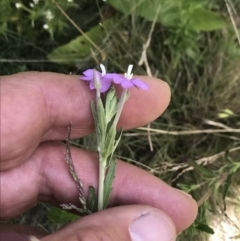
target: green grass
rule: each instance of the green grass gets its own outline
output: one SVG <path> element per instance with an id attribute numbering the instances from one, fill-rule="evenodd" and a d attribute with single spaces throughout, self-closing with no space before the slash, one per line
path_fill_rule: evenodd
<path id="1" fill-rule="evenodd" d="M 240 132 L 212 133 L 193 134 L 193 130 L 207 130 L 222 129 L 218 124 L 223 124 L 231 128 L 240 130 L 240 110 L 239 105 L 240 87 L 240 44 L 237 40 L 224 1 L 209 1 L 206 6 L 218 12 L 226 18 L 227 24 L 219 30 L 208 32 L 199 32 L 187 30 L 180 26 L 165 26 L 157 22 L 154 28 L 147 54 L 149 66 L 153 75 L 168 82 L 171 88 L 172 96 L 170 105 L 163 115 L 151 124 L 151 128 L 164 131 L 165 133 L 150 132 L 154 150 L 150 151 L 147 132 L 139 129 L 126 132 L 118 149 L 118 156 L 151 172 L 171 185 L 189 192 L 197 201 L 201 200 L 201 204 L 199 209 L 198 220 L 208 224 L 213 215 L 224 217 L 224 205 L 223 194 L 228 188 L 227 197 L 233 201 L 240 199 L 236 195 L 240 181 L 239 174 L 240 168 L 235 170 L 237 174 L 233 175 L 233 167 L 238 165 L 240 161 Z M 62 31 L 54 29 L 54 40 L 46 30 L 29 29 L 29 17 L 27 13 L 22 13 L 21 20 L 8 22 L 8 28 L 0 38 L 0 74 L 10 74 L 22 71 L 34 70 L 41 71 L 53 71 L 67 74 L 71 72 L 80 74 L 85 68 L 96 67 L 101 61 L 101 55 L 95 50 L 93 55 L 89 55 L 70 65 L 54 63 L 47 59 L 47 55 L 57 47 L 67 43 L 79 35 L 78 31 L 62 16 L 56 6 L 52 3 L 51 7 L 60 17 L 65 26 Z M 102 16 L 114 16 L 115 20 L 105 29 L 106 37 L 100 47 L 107 57 L 104 61 L 110 71 L 125 71 L 128 63 L 133 63 L 135 67 L 134 73 L 146 75 L 146 67 L 137 65 L 143 50 L 143 44 L 147 41 L 152 22 L 148 21 L 135 15 L 134 10 L 126 14 L 120 13 L 99 1 L 99 5 L 93 4 L 81 3 L 79 8 L 71 7 L 72 11 L 66 10 L 81 29 L 86 33 L 101 20 Z M 45 216 L 48 210 L 46 206 L 41 204 L 25 215 L 14 221 L 42 226 L 49 231 L 56 230 L 59 226 L 49 224 Z M 197 167 L 193 170 L 185 171 L 190 166 L 189 161 L 195 161 L 221 153 L 212 163 L 209 158 L 204 165 L 214 176 L 207 175 L 203 169 Z M 206 235 L 192 227 L 180 235 L 179 240 L 206 240 Z M 42 216 L 33 216 L 40 224 L 33 224 L 29 220 L 34 210 L 41 210 Z M 235 114 L 225 118 L 219 118 L 218 114 L 225 109 L 229 109 Z M 240 3 L 236 0 L 232 2 L 236 12 L 240 13 Z M 12 16 L 17 16 L 19 12 L 12 4 L 11 11 Z M 91 138 L 79 141 L 82 145 L 92 143 Z M 42 25 L 44 21 L 40 18 L 36 20 L 36 24 Z M 27 34 L 27 30 L 34 33 L 31 37 Z M 226 183 L 231 176 L 231 182 L 228 187 Z M 209 120 L 215 122 L 214 126 L 209 124 Z M 182 130 L 189 133 L 181 134 Z M 239 18 L 234 19 L 239 22 Z"/>

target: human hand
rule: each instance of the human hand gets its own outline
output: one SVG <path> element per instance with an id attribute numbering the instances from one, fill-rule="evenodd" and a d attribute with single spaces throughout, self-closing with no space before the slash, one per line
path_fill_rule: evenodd
<path id="1" fill-rule="evenodd" d="M 6 220 L 18 216 L 36 205 L 39 200 L 55 205 L 66 203 L 72 203 L 79 206 L 78 191 L 70 175 L 64 159 L 65 145 L 59 141 L 66 138 L 68 124 L 73 123 L 71 138 L 80 138 L 92 132 L 94 127 L 90 106 L 90 102 L 95 96 L 86 83 L 79 81 L 79 77 L 52 73 L 27 72 L 1 78 L 1 157 L 0 161 L 1 181 L 0 220 Z M 37 233 L 28 227 L 4 226 L 0 227 L 1 233 L 1 240 L 28 240 L 27 235 L 33 234 L 44 241 L 77 240 L 83 241 L 88 240 L 93 241 L 97 240 L 134 241 L 175 240 L 176 234 L 185 229 L 193 222 L 197 213 L 197 207 L 195 201 L 152 175 L 138 168 L 118 160 L 110 203 L 112 208 L 84 217 L 51 235 Z M 128 129 L 144 125 L 154 120 L 166 109 L 170 98 L 170 92 L 167 84 L 154 78 L 146 77 L 141 77 L 149 86 L 149 91 L 141 91 L 135 88 L 130 89 L 131 97 L 126 103 L 118 125 Z M 97 187 L 98 175 L 98 159 L 95 153 L 71 147 L 71 151 L 76 170 L 83 183 L 86 193 L 89 186 Z M 10 239 L 6 239 L 7 235 L 12 235 Z"/>

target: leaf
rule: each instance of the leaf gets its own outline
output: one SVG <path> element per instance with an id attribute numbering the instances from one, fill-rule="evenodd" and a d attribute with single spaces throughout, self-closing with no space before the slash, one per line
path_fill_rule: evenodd
<path id="1" fill-rule="evenodd" d="M 235 115 L 236 114 L 232 113 L 234 112 L 229 109 L 224 109 L 222 112 L 218 113 L 218 117 L 221 118 L 228 118 Z"/>
<path id="2" fill-rule="evenodd" d="M 223 188 L 223 192 L 222 197 L 224 204 L 224 209 L 226 209 L 226 205 L 225 200 L 227 194 L 233 178 L 235 176 L 234 174 L 236 173 L 232 173 L 229 175 L 228 176 L 224 184 Z"/>
<path id="3" fill-rule="evenodd" d="M 230 115 L 234 115 L 234 112 L 232 110 L 228 109 L 224 109 L 223 111 L 228 114 Z"/>
<path id="4" fill-rule="evenodd" d="M 200 174 L 206 177 L 211 177 L 209 178 L 214 177 L 215 177 L 215 174 L 211 171 L 202 166 L 198 165 L 195 161 L 188 160 L 190 161 L 188 161 L 191 166 L 194 167 L 195 170 Z"/>
<path id="5" fill-rule="evenodd" d="M 207 10 L 203 8 L 196 8 L 192 13 L 190 17 L 189 22 L 188 28 L 193 30 L 200 31 L 210 31 L 217 30 L 223 28 L 225 24 L 225 20 L 220 14 Z"/>
<path id="6" fill-rule="evenodd" d="M 213 234 L 212 235 L 214 234 L 214 230 L 206 224 L 200 222 L 196 222 L 194 226 L 195 226 L 196 229 L 200 230 L 209 234 Z"/>
<path id="7" fill-rule="evenodd" d="M 188 184 L 178 183 L 177 186 L 182 190 L 188 193 L 190 193 L 192 191 L 199 189 L 201 186 L 201 184 Z"/>
<path id="8" fill-rule="evenodd" d="M 79 216 L 72 214 L 62 209 L 57 208 L 55 207 L 51 207 L 50 211 L 48 213 L 48 217 L 50 221 L 55 223 L 62 224 L 75 221 L 75 220 L 79 219 Z"/>
<path id="9" fill-rule="evenodd" d="M 155 17 L 158 7 L 160 8 L 160 11 L 158 15 L 157 21 L 160 22 L 168 22 L 168 26 L 169 25 L 169 21 L 163 21 L 162 17 L 165 11 L 171 14 L 173 12 L 174 18 L 174 19 L 171 19 L 171 22 L 174 22 L 175 18 L 176 14 L 176 11 L 171 11 L 169 10 L 173 10 L 172 8 L 172 4 L 164 4 L 165 0 L 153 0 L 149 1 L 143 0 L 109 0 L 106 2 L 119 11 L 127 15 L 128 14 L 134 13 L 134 15 L 143 17 L 144 18 L 149 21 L 153 21 Z"/>
<path id="10" fill-rule="evenodd" d="M 114 87 L 111 87 L 111 88 L 107 93 L 105 108 L 106 118 L 106 124 L 108 124 L 115 115 L 117 111 L 117 96 L 116 91 Z"/>
<path id="11" fill-rule="evenodd" d="M 89 189 L 87 201 L 87 206 L 88 208 L 92 213 L 97 212 L 97 197 L 95 189 L 93 186 L 89 186 Z"/>
<path id="12" fill-rule="evenodd" d="M 97 101 L 97 109 L 96 109 L 94 101 L 91 101 L 91 108 L 92 114 L 94 118 L 95 125 L 97 137 L 98 143 L 98 148 L 99 146 L 102 150 L 105 146 L 105 142 L 106 128 L 105 116 L 105 112 L 103 104 L 101 98 L 98 98 Z"/>
<path id="13" fill-rule="evenodd" d="M 107 160 L 108 157 L 112 154 L 114 150 L 114 146 L 116 134 L 116 127 L 113 125 L 112 125 L 109 130 L 106 136 L 105 143 L 104 147 L 103 148 L 102 154 L 103 160 Z"/>
<path id="14" fill-rule="evenodd" d="M 134 15 L 142 17 L 149 21 L 153 21 L 155 17 L 158 8 L 160 7 L 160 11 L 158 15 L 157 21 L 161 23 L 162 25 L 170 27 L 175 27 L 184 26 L 184 28 L 189 29 L 195 31 L 210 31 L 222 28 L 225 24 L 225 19 L 219 14 L 203 8 L 203 4 L 199 1 L 181 1 L 149 0 L 148 1 L 144 0 L 108 0 L 107 2 L 116 9 L 125 14 L 129 14 L 134 13 Z"/>
<path id="15" fill-rule="evenodd" d="M 229 169 L 229 173 L 230 173 L 227 178 L 224 184 L 223 188 L 223 192 L 222 197 L 224 204 L 224 209 L 226 209 L 226 205 L 225 200 L 226 197 L 230 186 L 232 182 L 233 178 L 235 178 L 236 174 L 240 171 L 240 167 L 239 163 L 233 164 Z"/>
<path id="16" fill-rule="evenodd" d="M 101 128 L 97 125 L 98 121 L 98 116 L 96 110 L 95 104 L 93 100 L 91 102 L 91 109 L 94 120 L 96 131 L 96 135 L 98 144 L 98 148 L 100 144 L 100 139 L 99 139 L 101 134 L 100 129 Z"/>
<path id="17" fill-rule="evenodd" d="M 105 178 L 104 185 L 104 192 L 103 209 L 105 209 L 106 208 L 109 202 L 109 199 L 112 188 L 112 184 L 115 176 L 116 163 L 116 159 L 114 157 L 110 162 L 107 172 L 107 174 Z"/>
<path id="18" fill-rule="evenodd" d="M 117 132 L 116 140 L 115 140 L 113 152 L 114 152 L 118 145 L 121 139 L 123 131 L 122 127 L 119 132 L 118 134 Z"/>
<path id="19" fill-rule="evenodd" d="M 227 118 L 229 118 L 229 114 L 224 113 L 220 113 L 219 112 L 218 117 L 222 119 Z"/>
<path id="20" fill-rule="evenodd" d="M 79 36 L 68 43 L 53 50 L 47 57 L 53 62 L 62 63 L 70 65 L 75 64 L 85 58 L 89 56 L 91 56 L 91 52 L 94 48 L 90 42 L 83 36 Z M 85 33 L 87 37 L 93 41 L 97 46 L 101 45 L 106 35 L 104 28 L 100 25 L 97 25 L 87 32 Z M 107 20 L 106 23 L 104 21 L 104 25 L 107 24 Z"/>
<path id="21" fill-rule="evenodd" d="M 106 142 L 105 144 L 106 128 L 105 111 L 101 98 L 97 98 L 97 112 L 98 120 L 95 124 L 99 129 L 99 137 L 100 145 L 101 149 L 105 148 Z"/>

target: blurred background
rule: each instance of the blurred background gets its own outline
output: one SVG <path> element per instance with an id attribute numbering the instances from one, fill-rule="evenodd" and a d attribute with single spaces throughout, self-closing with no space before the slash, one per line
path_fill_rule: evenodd
<path id="1" fill-rule="evenodd" d="M 145 169 L 173 186 L 191 194 L 197 200 L 199 207 L 199 214 L 194 224 L 180 235 L 178 240 L 240 240 L 240 85 L 240 0 L 67 0 L 0 0 L 0 75 L 6 75 L 24 71 L 49 71 L 67 74 L 81 74 L 86 68 L 98 68 L 100 63 L 104 64 L 110 72 L 125 72 L 129 63 L 134 64 L 134 74 L 154 76 L 166 81 L 171 86 L 172 96 L 170 105 L 163 115 L 148 126 L 125 132 L 121 143 L 117 151 L 117 157 Z M 14 223 L 29 224 L 50 232 L 54 231 L 79 217 L 41 203 L 27 213 L 9 222 Z M 82 148 L 94 149 L 94 140 L 92 136 L 73 142 Z"/>

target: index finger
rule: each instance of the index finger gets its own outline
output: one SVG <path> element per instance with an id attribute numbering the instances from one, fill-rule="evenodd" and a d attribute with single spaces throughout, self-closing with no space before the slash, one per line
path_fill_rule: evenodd
<path id="1" fill-rule="evenodd" d="M 40 142 L 47 140 L 61 140 L 65 139 L 68 125 L 72 122 L 73 126 L 72 131 L 72 138 L 79 138 L 92 132 L 94 128 L 93 120 L 90 108 L 90 103 L 95 97 L 95 91 L 89 89 L 89 86 L 77 76 L 42 72 L 25 72 L 14 75 L 1 77 L 1 83 L 2 115 L 1 120 L 1 139 L 5 141 L 1 145 L 1 160 L 14 160 L 18 162 L 20 157 L 22 161 L 31 155 Z M 159 79 L 147 77 L 139 77 L 148 84 L 149 90 L 145 91 L 134 88 L 130 88 L 130 98 L 126 103 L 122 114 L 119 123 L 124 129 L 128 129 L 144 125 L 158 117 L 166 108 L 169 102 L 170 96 L 170 91 L 168 85 Z M 14 146 L 14 153 L 12 149 Z"/>

